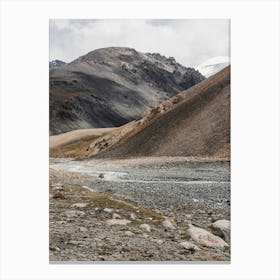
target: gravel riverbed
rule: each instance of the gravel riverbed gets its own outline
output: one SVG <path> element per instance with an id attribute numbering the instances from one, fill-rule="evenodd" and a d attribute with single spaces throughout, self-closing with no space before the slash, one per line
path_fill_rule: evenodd
<path id="1" fill-rule="evenodd" d="M 187 250 L 179 244 L 185 241 L 192 241 L 186 234 L 189 223 L 210 232 L 212 223 L 218 220 L 230 220 L 230 163 L 214 161 L 192 161 L 182 158 L 142 158 L 126 160 L 90 160 L 84 161 L 57 159 L 50 159 L 51 176 L 50 181 L 50 261 L 162 261 L 230 261 L 230 247 L 222 250 L 215 248 L 200 246 L 200 250 Z M 87 206 L 83 209 L 78 209 L 85 214 L 80 215 L 73 213 L 72 217 L 67 217 L 67 211 L 72 209 L 70 205 L 87 201 Z M 108 226 L 108 219 L 119 220 L 121 218 L 130 222 L 126 225 L 120 225 Z M 162 225 L 162 221 L 168 219 L 175 225 L 169 228 Z M 140 227 L 141 224 L 148 224 L 152 230 L 148 231 Z M 96 198 L 101 194 L 105 196 L 100 201 Z M 124 243 L 127 247 L 124 251 L 120 248 Z M 99 250 L 103 246 L 107 247 L 105 251 Z M 83 193 L 77 190 L 83 186 Z M 112 210 L 103 212 L 107 208 Z"/>

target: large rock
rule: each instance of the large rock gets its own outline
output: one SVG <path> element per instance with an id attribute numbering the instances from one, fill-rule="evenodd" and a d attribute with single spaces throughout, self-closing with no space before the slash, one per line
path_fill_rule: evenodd
<path id="1" fill-rule="evenodd" d="M 230 240 L 230 221 L 228 220 L 219 220 L 215 222 L 210 226 L 214 229 L 215 232 L 213 233 L 217 233 L 217 235 L 221 236 L 226 240 L 224 241 L 229 242 Z"/>
<path id="2" fill-rule="evenodd" d="M 189 230 L 188 228 L 187 233 L 190 237 L 190 238 L 200 245 L 213 248 L 217 248 L 222 249 L 230 246 L 221 238 L 212 234 L 204 229 L 196 227 L 190 224 L 189 225 Z"/>

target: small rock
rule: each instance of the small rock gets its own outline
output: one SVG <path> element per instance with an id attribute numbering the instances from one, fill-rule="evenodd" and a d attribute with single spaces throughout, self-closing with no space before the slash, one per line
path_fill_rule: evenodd
<path id="1" fill-rule="evenodd" d="M 194 202 L 196 203 L 200 201 L 197 199 L 193 199 L 193 203 Z"/>
<path id="2" fill-rule="evenodd" d="M 185 215 L 187 219 L 191 219 L 192 218 L 192 214 L 187 214 Z"/>
<path id="3" fill-rule="evenodd" d="M 163 240 L 159 239 L 157 239 L 156 242 L 158 245 L 161 245 L 165 242 Z"/>
<path id="4" fill-rule="evenodd" d="M 169 229 L 174 230 L 176 228 L 170 220 L 165 220 L 162 222 L 162 226 L 166 229 Z"/>
<path id="5" fill-rule="evenodd" d="M 125 231 L 125 235 L 131 237 L 135 235 L 133 232 L 129 231 Z"/>
<path id="6" fill-rule="evenodd" d="M 76 210 L 68 210 L 70 211 L 65 211 L 64 213 L 68 218 L 75 217 L 84 216 L 85 214 L 85 212 Z"/>
<path id="7" fill-rule="evenodd" d="M 222 249 L 229 246 L 224 240 L 217 236 L 216 236 L 209 232 L 201 228 L 196 227 L 190 224 L 189 225 L 189 229 L 187 230 L 187 234 L 196 242 L 201 245 L 208 247 L 216 248 L 220 248 Z"/>
<path id="8" fill-rule="evenodd" d="M 73 204 L 69 207 L 72 208 L 84 208 L 88 205 L 85 203 L 76 203 L 74 204 Z"/>
<path id="9" fill-rule="evenodd" d="M 147 234 L 143 234 L 144 239 L 145 238 L 148 238 L 150 236 Z"/>
<path id="10" fill-rule="evenodd" d="M 121 225 L 125 226 L 126 225 L 130 223 L 131 223 L 131 221 L 124 219 L 109 219 L 111 220 L 107 220 L 106 223 L 108 226 Z"/>
<path id="11" fill-rule="evenodd" d="M 62 193 L 58 192 L 54 194 L 53 197 L 55 199 L 65 199 L 65 197 Z"/>
<path id="12" fill-rule="evenodd" d="M 55 246 L 51 246 L 48 248 L 52 251 L 59 251 L 57 252 L 61 251 L 59 247 Z"/>
<path id="13" fill-rule="evenodd" d="M 98 211 L 100 209 L 97 207 L 93 209 L 96 211 Z"/>
<path id="14" fill-rule="evenodd" d="M 121 219 L 121 216 L 119 214 L 113 213 L 112 218 L 115 219 Z"/>
<path id="15" fill-rule="evenodd" d="M 104 178 L 104 174 L 102 173 L 101 173 L 97 176 L 102 179 Z"/>
<path id="16" fill-rule="evenodd" d="M 141 224 L 139 227 L 139 228 L 148 232 L 151 232 L 151 228 L 150 225 L 146 224 Z"/>
<path id="17" fill-rule="evenodd" d="M 81 232 L 87 232 L 88 230 L 88 229 L 84 227 L 80 227 L 79 230 Z"/>
<path id="18" fill-rule="evenodd" d="M 200 248 L 194 244 L 190 242 L 186 241 L 185 242 L 181 242 L 180 245 L 186 249 L 189 250 L 196 250 L 196 251 L 200 250 Z"/>
<path id="19" fill-rule="evenodd" d="M 75 240 L 70 240 L 66 243 L 73 245 L 77 245 L 81 243 L 80 242 Z"/>
<path id="20" fill-rule="evenodd" d="M 54 191 L 61 191 L 62 189 L 62 185 L 58 185 L 54 187 L 53 190 Z"/>
<path id="21" fill-rule="evenodd" d="M 112 213 L 114 210 L 110 208 L 104 208 L 104 210 L 103 211 L 108 213 Z"/>
<path id="22" fill-rule="evenodd" d="M 133 212 L 132 214 L 131 212 L 130 217 L 132 220 L 136 220 L 137 218 L 135 214 Z"/>
<path id="23" fill-rule="evenodd" d="M 217 235 L 224 237 L 225 241 L 228 242 L 230 241 L 230 221 L 228 220 L 219 220 L 215 222 L 210 226 L 216 231 Z"/>

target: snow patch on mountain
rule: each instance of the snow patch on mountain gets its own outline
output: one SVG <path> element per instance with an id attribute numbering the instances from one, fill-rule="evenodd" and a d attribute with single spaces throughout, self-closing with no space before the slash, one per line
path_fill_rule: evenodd
<path id="1" fill-rule="evenodd" d="M 196 67 L 196 71 L 197 70 L 203 75 L 207 78 L 215 74 L 220 71 L 226 67 L 230 64 L 230 58 L 227 56 L 217 56 L 219 57 L 214 57 L 208 60 Z"/>

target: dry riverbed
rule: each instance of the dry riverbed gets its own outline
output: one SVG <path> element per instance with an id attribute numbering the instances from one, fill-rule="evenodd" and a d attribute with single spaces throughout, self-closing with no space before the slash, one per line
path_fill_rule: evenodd
<path id="1" fill-rule="evenodd" d="M 152 159 L 113 160 L 93 160 L 83 161 L 50 159 L 50 222 L 49 226 L 50 236 L 50 262 L 73 261 L 219 261 L 230 261 L 230 244 L 228 228 L 223 228 L 226 222 L 230 220 L 230 170 L 228 162 L 217 162 L 189 161 L 185 159 L 156 158 Z M 214 228 L 213 223 L 223 220 L 218 227 Z"/>

